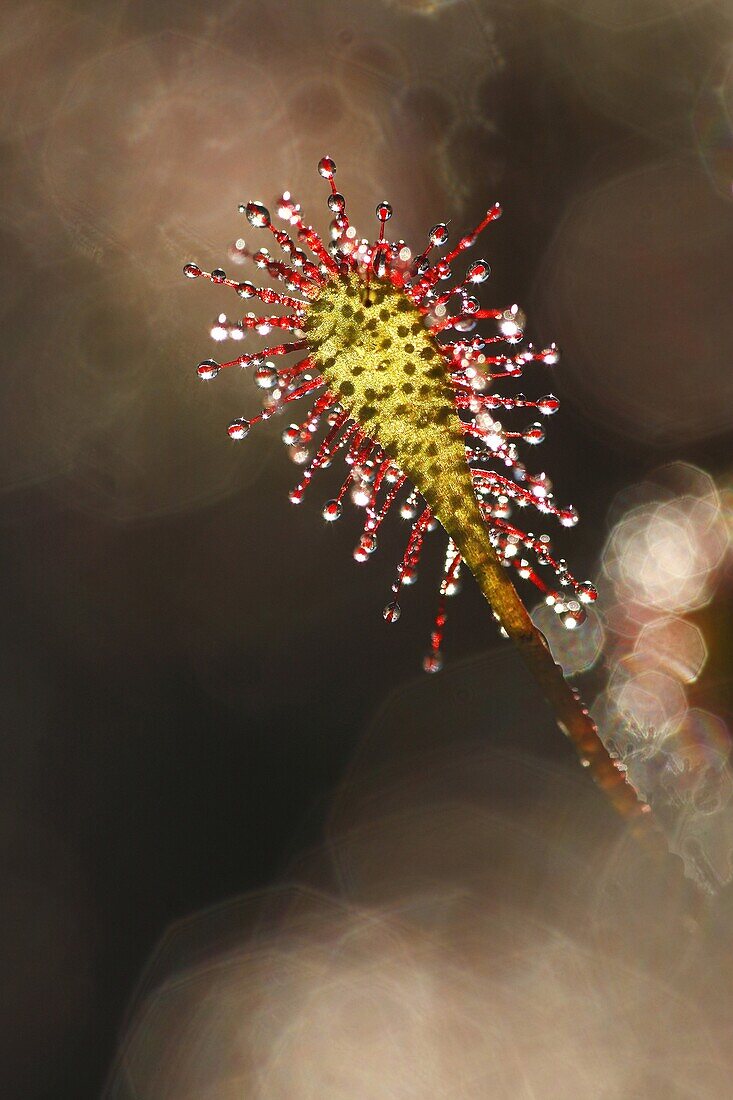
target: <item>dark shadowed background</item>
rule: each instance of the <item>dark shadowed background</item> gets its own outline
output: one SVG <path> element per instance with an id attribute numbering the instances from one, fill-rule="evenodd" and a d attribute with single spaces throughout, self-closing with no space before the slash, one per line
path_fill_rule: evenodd
<path id="1" fill-rule="evenodd" d="M 0 805 L 3 1097 L 95 1098 L 105 1086 L 138 1100 L 474 1095 L 466 1084 L 388 1085 L 389 1069 L 329 1093 L 310 1038 L 293 1054 L 293 1079 L 267 1073 L 253 1084 L 220 1084 L 221 1058 L 180 1084 L 166 1083 L 174 1023 L 151 1029 L 147 1061 L 134 1058 L 125 1091 L 111 1070 L 137 979 L 167 927 L 189 915 L 285 880 L 356 897 L 302 860 L 305 851 L 336 848 L 362 776 L 411 745 L 405 789 L 448 765 L 438 752 L 467 730 L 483 764 L 451 779 L 450 803 L 474 784 L 514 838 L 511 845 L 466 813 L 434 827 L 436 836 L 482 837 L 477 861 L 501 867 L 487 888 L 544 926 L 560 918 L 573 928 L 571 896 L 590 913 L 626 839 L 559 735 L 470 582 L 450 612 L 444 673 L 428 678 L 420 670 L 433 612 L 439 550 L 434 546 L 394 628 L 381 615 L 405 532 L 393 521 L 368 567 L 353 563 L 354 516 L 326 529 L 319 512 L 339 473 L 326 474 L 298 510 L 286 498 L 298 475 L 280 443 L 281 420 L 236 447 L 225 436 L 231 418 L 257 409 L 257 393 L 243 373 L 201 386 L 194 365 L 212 352 L 208 330 L 219 309 L 236 310 L 220 289 L 182 278 L 185 261 L 232 269 L 231 242 L 252 235 L 236 204 L 292 190 L 318 228 L 327 229 L 326 190 L 314 167 L 324 152 L 334 156 L 353 222 L 372 235 L 376 200 L 390 199 L 395 233 L 422 250 L 428 226 L 449 218 L 454 239 L 499 198 L 505 213 L 479 249 L 493 264 L 486 301 L 525 306 L 532 340 L 560 343 L 562 364 L 525 383 L 528 393 L 556 392 L 564 404 L 538 457 L 582 522 L 557 540 L 580 576 L 598 576 L 609 530 L 648 473 L 674 460 L 708 473 L 717 495 L 717 521 L 730 531 L 733 421 L 733 16 L 726 0 L 272 0 L 5 2 L 0 31 L 0 89 L 3 405 L 0 439 L 0 544 L 3 561 Z M 617 1067 L 601 1059 L 586 1082 L 521 1089 L 512 1075 L 479 1086 L 476 1096 L 725 1096 L 725 1074 L 708 1073 L 730 1041 L 725 988 L 690 990 L 688 973 L 680 982 L 708 1048 L 683 1018 L 668 1025 L 695 1040 L 696 1066 Z M 730 593 L 721 549 L 715 585 L 683 607 L 705 638 L 708 659 L 687 700 L 730 724 Z M 382 816 L 370 804 L 375 864 L 405 844 L 404 867 L 434 841 L 399 817 L 400 794 Z M 629 886 L 608 937 L 634 968 L 640 933 L 624 923 L 641 907 L 654 923 L 672 904 L 659 884 L 640 903 Z M 694 973 L 718 974 L 730 940 L 724 900 L 716 902 Z M 552 879 L 533 838 L 557 835 L 572 873 Z M 225 942 L 251 918 L 227 907 L 226 930 L 196 925 L 190 943 Z M 536 1021 L 523 1060 L 539 1052 L 545 1019 Z M 723 900 L 729 871 L 728 849 L 718 857 Z M 357 890 L 359 904 L 381 906 L 384 899 Z M 613 996 L 640 1004 L 637 984 Z M 609 1015 L 596 998 L 600 1034 Z"/>

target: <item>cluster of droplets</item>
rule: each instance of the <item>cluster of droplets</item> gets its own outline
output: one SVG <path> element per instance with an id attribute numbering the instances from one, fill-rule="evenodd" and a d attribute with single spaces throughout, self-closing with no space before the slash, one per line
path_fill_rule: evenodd
<path id="1" fill-rule="evenodd" d="M 568 629 L 574 629 L 587 618 L 582 605 L 598 598 L 593 584 L 579 581 L 571 574 L 565 562 L 552 555 L 549 535 L 533 536 L 509 522 L 516 510 L 532 508 L 539 514 L 554 517 L 561 526 L 574 527 L 579 518 L 573 505 L 559 506 L 554 499 L 552 482 L 544 471 L 530 473 L 520 455 L 521 445 L 535 447 L 545 440 L 545 429 L 541 420 L 534 420 L 524 426 L 508 427 L 504 419 L 518 411 L 528 410 L 544 419 L 558 412 L 560 402 L 552 393 L 533 400 L 520 393 L 513 395 L 494 392 L 494 384 L 521 378 L 525 367 L 536 362 L 552 367 L 560 358 L 555 344 L 538 351 L 530 344 L 511 355 L 493 352 L 496 343 L 521 344 L 527 317 L 516 304 L 504 310 L 480 311 L 482 316 L 495 316 L 498 331 L 495 335 L 456 339 L 447 345 L 456 402 L 466 439 L 466 452 L 479 504 L 491 533 L 491 541 L 503 566 L 514 568 L 523 580 L 528 580 L 540 590 Z M 549 572 L 555 578 L 552 587 L 542 577 Z M 479 311 L 471 311 L 472 320 Z"/>
<path id="2" fill-rule="evenodd" d="M 250 332 L 266 338 L 273 330 L 288 334 L 284 341 L 224 362 L 206 358 L 196 367 L 200 380 L 211 380 L 228 367 L 250 368 L 264 398 L 261 414 L 233 419 L 227 430 L 232 441 L 244 440 L 254 425 L 282 412 L 289 403 L 310 395 L 315 401 L 302 423 L 291 423 L 281 434 L 293 462 L 304 469 L 300 482 L 290 491 L 290 502 L 299 505 L 316 471 L 328 468 L 340 451 L 348 472 L 337 494 L 323 504 L 323 521 L 333 523 L 341 517 L 346 497 L 364 514 L 363 528 L 353 552 L 356 562 L 366 563 L 377 549 L 379 528 L 394 504 L 411 529 L 383 615 L 390 624 L 401 618 L 400 591 L 416 582 L 424 539 L 439 526 L 428 505 L 376 442 L 368 437 L 330 389 L 310 356 L 305 326 L 308 310 L 330 280 L 360 277 L 368 305 L 371 280 L 386 280 L 403 292 L 420 313 L 441 354 L 453 386 L 455 407 L 462 429 L 476 495 L 493 546 L 501 563 L 538 587 L 568 629 L 575 629 L 586 618 L 583 606 L 597 599 L 593 584 L 575 580 L 563 559 L 552 556 L 549 535 L 525 533 L 509 522 L 514 510 L 530 507 L 568 527 L 578 522 L 575 509 L 556 505 L 548 475 L 529 472 L 520 457 L 520 445 L 538 446 L 546 434 L 541 419 L 516 429 L 505 426 L 505 418 L 525 409 L 544 419 L 558 411 L 559 401 L 552 393 L 535 400 L 493 392 L 495 384 L 518 379 L 532 362 L 553 366 L 560 356 L 554 343 L 538 352 L 530 343 L 510 353 L 498 351 L 496 345 L 522 345 L 527 317 L 516 304 L 500 309 L 483 309 L 474 291 L 490 277 L 490 265 L 484 258 L 471 262 L 461 280 L 453 283 L 453 263 L 502 212 L 498 203 L 448 252 L 436 260 L 430 254 L 446 247 L 450 236 L 445 222 L 432 226 L 425 249 L 416 256 L 405 242 L 385 237 L 393 208 L 381 201 L 375 211 L 380 231 L 376 241 L 359 238 L 347 215 L 346 201 L 335 185 L 336 164 L 324 156 L 317 168 L 330 187 L 327 204 L 332 217 L 327 243 L 304 219 L 300 205 L 285 191 L 276 202 L 277 214 L 288 230 L 276 228 L 267 207 L 253 200 L 238 207 L 253 230 L 270 232 L 286 260 L 277 259 L 265 246 L 252 251 L 241 237 L 230 247 L 230 258 L 238 265 L 249 262 L 285 289 L 281 291 L 230 277 L 220 268 L 207 272 L 195 263 L 185 264 L 184 275 L 232 288 L 242 301 L 256 301 L 281 312 L 262 315 L 251 312 L 232 320 L 220 312 L 210 328 L 215 342 L 242 341 Z M 429 672 L 440 670 L 447 599 L 459 592 L 462 558 L 456 545 L 449 538 L 429 650 L 422 665 Z M 485 335 L 475 332 L 480 321 L 493 321 L 496 330 Z M 280 357 L 303 353 L 294 365 L 278 367 Z M 555 577 L 550 586 L 539 569 Z"/>

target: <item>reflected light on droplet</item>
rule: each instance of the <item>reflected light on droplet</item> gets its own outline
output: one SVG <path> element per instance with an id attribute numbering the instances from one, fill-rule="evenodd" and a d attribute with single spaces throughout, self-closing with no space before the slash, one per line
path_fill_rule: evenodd
<path id="1" fill-rule="evenodd" d="M 596 664 L 602 652 L 605 638 L 604 626 L 600 616 L 594 607 L 586 607 L 586 621 L 573 630 L 568 630 L 554 610 L 543 602 L 536 606 L 531 615 L 533 622 L 546 638 L 556 662 L 560 664 L 566 676 L 574 676 L 590 669 Z"/>

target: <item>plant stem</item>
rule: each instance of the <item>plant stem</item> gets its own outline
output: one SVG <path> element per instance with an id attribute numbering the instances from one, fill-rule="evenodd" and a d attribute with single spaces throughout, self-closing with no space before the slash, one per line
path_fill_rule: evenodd
<path id="1" fill-rule="evenodd" d="M 524 663 L 538 683 L 553 712 L 558 725 L 573 743 L 583 765 L 589 768 L 596 782 L 622 817 L 631 823 L 632 830 L 656 853 L 668 856 L 668 848 L 663 835 L 654 821 L 648 805 L 641 801 L 621 770 L 609 754 L 587 709 L 576 692 L 568 684 L 559 665 L 555 662 L 545 638 L 535 626 L 484 532 L 480 536 L 472 526 L 462 530 L 459 547 L 461 554 L 507 634 L 515 644 Z"/>

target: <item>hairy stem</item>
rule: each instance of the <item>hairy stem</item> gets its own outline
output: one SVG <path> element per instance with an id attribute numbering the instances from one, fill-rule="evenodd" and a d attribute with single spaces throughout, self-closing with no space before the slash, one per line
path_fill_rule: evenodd
<path id="1" fill-rule="evenodd" d="M 667 846 L 663 836 L 654 823 L 648 805 L 642 802 L 608 753 L 584 704 L 565 679 L 560 667 L 556 664 L 544 637 L 535 626 L 484 532 L 480 538 L 474 528 L 461 531 L 460 551 L 491 607 L 498 617 L 506 632 L 515 644 L 524 663 L 539 684 L 560 728 L 573 743 L 582 763 L 589 768 L 596 782 L 623 818 L 631 822 L 633 831 L 642 838 L 648 847 L 667 856 Z"/>

